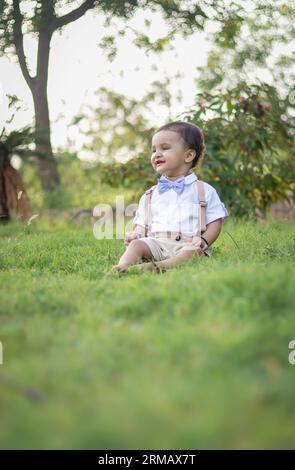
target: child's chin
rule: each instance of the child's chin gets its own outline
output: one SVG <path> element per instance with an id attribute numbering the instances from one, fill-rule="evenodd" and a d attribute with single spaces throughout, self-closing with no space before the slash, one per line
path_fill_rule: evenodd
<path id="1" fill-rule="evenodd" d="M 156 168 L 156 172 L 160 175 L 162 175 L 164 172 L 165 171 L 164 168 Z"/>

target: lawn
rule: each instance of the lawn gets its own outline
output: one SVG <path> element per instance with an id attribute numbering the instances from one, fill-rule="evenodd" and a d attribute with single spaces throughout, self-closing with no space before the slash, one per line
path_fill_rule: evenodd
<path id="1" fill-rule="evenodd" d="M 214 245 L 213 258 L 196 259 L 163 274 L 132 272 L 121 277 L 109 270 L 123 251 L 122 240 L 97 240 L 93 235 L 91 226 L 77 226 L 61 223 L 51 224 L 36 219 L 26 228 L 15 223 L 0 228 L 0 340 L 3 346 L 3 363 L 0 367 L 0 448 L 134 449 L 273 448 L 295 448 L 295 366 L 288 363 L 289 342 L 295 338 L 294 291 L 295 269 L 295 222 L 268 220 L 246 222 L 232 219 L 225 224 L 221 235 Z"/>

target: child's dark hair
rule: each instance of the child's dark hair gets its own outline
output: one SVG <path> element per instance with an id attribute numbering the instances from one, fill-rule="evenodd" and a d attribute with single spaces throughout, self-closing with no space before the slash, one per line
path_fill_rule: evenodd
<path id="1" fill-rule="evenodd" d="M 187 149 L 192 149 L 196 151 L 196 155 L 192 162 L 192 168 L 196 166 L 199 161 L 203 159 L 205 148 L 204 136 L 202 131 L 199 127 L 194 124 L 181 121 L 175 121 L 166 124 L 157 129 L 155 133 L 164 130 L 168 130 L 176 132 L 181 136 L 184 141 L 185 145 Z"/>

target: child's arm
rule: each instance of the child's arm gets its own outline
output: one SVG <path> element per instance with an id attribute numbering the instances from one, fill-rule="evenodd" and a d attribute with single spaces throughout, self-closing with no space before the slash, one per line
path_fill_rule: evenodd
<path id="1" fill-rule="evenodd" d="M 202 237 L 205 238 L 208 243 L 208 245 L 204 244 L 202 245 L 202 249 L 203 251 L 215 241 L 218 237 L 221 231 L 222 227 L 222 218 L 219 218 L 207 225 L 206 232 L 202 233 Z"/>

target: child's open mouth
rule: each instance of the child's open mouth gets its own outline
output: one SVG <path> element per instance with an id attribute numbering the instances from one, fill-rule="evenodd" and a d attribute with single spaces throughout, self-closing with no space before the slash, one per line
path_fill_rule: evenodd
<path id="1" fill-rule="evenodd" d="M 157 168 L 161 165 L 165 163 L 164 161 L 160 160 L 155 163 Z"/>

